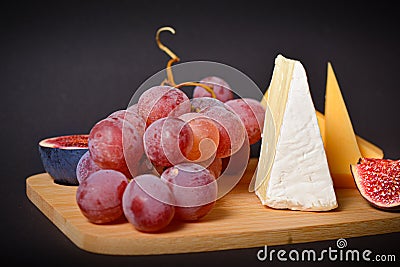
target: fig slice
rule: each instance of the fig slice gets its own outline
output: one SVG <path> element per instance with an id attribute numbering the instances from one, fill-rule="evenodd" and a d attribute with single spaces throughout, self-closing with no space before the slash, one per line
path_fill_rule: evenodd
<path id="1" fill-rule="evenodd" d="M 57 148 L 64 149 L 80 149 L 78 148 L 87 149 L 88 147 L 88 134 L 77 134 L 75 135 L 70 135 L 58 136 L 50 138 L 47 138 L 40 141 L 39 145 L 43 147 Z"/>
<path id="2" fill-rule="evenodd" d="M 359 191 L 363 198 L 367 200 L 371 205 L 378 209 L 394 211 L 400 210 L 400 160 L 365 158 L 360 158 L 357 164 L 351 165 L 351 170 L 354 180 Z"/>
<path id="3" fill-rule="evenodd" d="M 41 159 L 45 170 L 53 179 L 55 183 L 62 185 L 79 185 L 76 174 L 76 168 L 80 159 L 88 150 L 88 134 L 77 134 L 75 135 L 64 135 L 47 138 L 40 141 L 38 146 Z"/>

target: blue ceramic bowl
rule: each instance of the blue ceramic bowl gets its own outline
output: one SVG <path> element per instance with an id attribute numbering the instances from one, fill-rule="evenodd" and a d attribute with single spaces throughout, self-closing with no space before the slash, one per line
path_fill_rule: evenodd
<path id="1" fill-rule="evenodd" d="M 79 161 L 83 154 L 88 151 L 88 135 L 81 134 L 83 135 L 72 135 L 60 136 L 44 139 L 39 142 L 39 152 L 45 170 L 53 179 L 55 183 L 65 185 L 78 185 L 79 183 L 76 176 L 76 168 Z"/>

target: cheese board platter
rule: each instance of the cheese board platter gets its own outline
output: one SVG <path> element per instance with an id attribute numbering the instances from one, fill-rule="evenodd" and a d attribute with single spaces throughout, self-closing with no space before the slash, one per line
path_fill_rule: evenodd
<path id="1" fill-rule="evenodd" d="M 83 249 L 95 253 L 117 255 L 139 255 L 183 253 L 290 244 L 388 233 L 400 231 L 400 213 L 395 212 L 400 206 L 399 180 L 400 174 L 400 161 L 385 158 L 382 149 L 355 134 L 339 85 L 330 63 L 328 62 L 325 107 L 324 114 L 316 111 L 311 97 L 306 70 L 300 61 L 277 55 L 269 89 L 259 98 L 234 98 L 228 83 L 215 76 L 176 84 L 170 66 L 180 59 L 159 41 L 159 32 L 167 30 L 174 34 L 173 28 L 165 27 L 157 31 L 156 40 L 159 47 L 171 57 L 166 69 L 167 77 L 161 84 L 147 89 L 126 109 L 115 111 L 95 124 L 88 135 L 65 136 L 47 139 L 39 143 L 39 150 L 46 172 L 28 177 L 26 181 L 26 195 L 74 244 Z M 260 154 L 249 158 L 248 147 L 261 140 Z M 186 86 L 194 87 L 192 100 L 180 88 Z"/>
<path id="2" fill-rule="evenodd" d="M 331 212 L 308 212 L 281 210 L 272 209 L 261 205 L 256 195 L 248 191 L 248 185 L 253 175 L 258 162 L 256 158 L 252 158 L 244 175 L 236 187 L 224 197 L 218 201 L 212 212 L 196 223 L 182 223 L 174 221 L 160 233 L 152 234 L 139 232 L 128 222 L 124 220 L 104 225 L 97 225 L 89 222 L 81 213 L 76 203 L 75 197 L 77 186 L 65 186 L 54 183 L 53 179 L 46 173 L 31 176 L 26 179 L 26 194 L 35 206 L 68 238 L 81 249 L 95 253 L 115 255 L 133 255 L 170 254 L 235 249 L 309 242 L 381 234 L 400 231 L 400 213 L 387 212 L 376 209 L 371 206 L 364 200 L 356 189 L 340 189 L 336 190 L 339 207 Z"/>

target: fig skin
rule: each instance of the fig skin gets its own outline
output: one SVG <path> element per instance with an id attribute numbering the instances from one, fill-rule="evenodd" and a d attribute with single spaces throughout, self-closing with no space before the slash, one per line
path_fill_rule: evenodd
<path id="1" fill-rule="evenodd" d="M 399 212 L 400 210 L 400 203 L 399 203 L 395 206 L 390 206 L 390 207 L 383 205 L 384 204 L 374 202 L 367 198 L 362 191 L 358 182 L 361 178 L 358 177 L 357 165 L 360 164 L 361 164 L 362 158 L 360 158 L 357 163 L 358 164 L 351 164 L 350 166 L 350 170 L 352 174 L 356 187 L 360 194 L 371 206 L 375 208 L 383 211 L 394 212 Z"/>
<path id="2" fill-rule="evenodd" d="M 49 143 L 48 140 L 53 140 L 59 138 L 68 138 L 68 136 L 58 136 L 60 137 L 48 138 L 41 140 L 38 145 L 40 157 L 44 168 L 47 173 L 52 177 L 55 183 L 62 185 L 69 185 L 74 186 L 79 184 L 76 175 L 76 168 L 79 161 L 83 154 L 88 151 L 88 147 L 70 147 L 61 143 L 56 145 L 53 141 Z M 87 135 L 78 135 L 84 137 L 82 138 L 87 138 Z"/>

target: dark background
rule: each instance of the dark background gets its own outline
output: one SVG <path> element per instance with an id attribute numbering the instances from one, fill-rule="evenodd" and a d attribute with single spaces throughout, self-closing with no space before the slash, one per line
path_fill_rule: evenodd
<path id="1" fill-rule="evenodd" d="M 268 86 L 272 72 L 274 59 L 278 53 L 301 61 L 306 68 L 312 95 L 317 109 L 323 112 L 327 61 L 332 63 L 343 92 L 356 133 L 383 148 L 386 158 L 400 159 L 399 122 L 399 69 L 400 51 L 398 14 L 394 7 L 384 3 L 369 5 L 364 1 L 347 3 L 316 1 L 277 1 L 260 4 L 251 1 L 225 2 L 212 1 L 178 2 L 170 0 L 161 2 L 149 1 L 62 1 L 2 2 L 0 9 L 0 78 L 1 94 L 0 111 L 2 149 L 1 158 L 2 185 L 0 190 L 2 209 L 1 223 L 2 259 L 15 263 L 40 264 L 107 266 L 189 265 L 194 266 L 267 265 L 256 260 L 257 248 L 216 252 L 173 255 L 122 257 L 99 255 L 80 250 L 53 225 L 27 198 L 25 192 L 25 179 L 29 176 L 43 171 L 37 148 L 38 141 L 43 138 L 62 134 L 87 133 L 95 122 L 117 109 L 126 108 L 135 89 L 150 76 L 165 67 L 168 57 L 157 48 L 154 38 L 156 29 L 164 25 L 174 26 L 177 35 L 164 34 L 162 40 L 181 58 L 182 62 L 197 60 L 217 61 L 234 67 L 248 75 L 263 91 Z M 395 254 L 400 259 L 398 245 L 399 233 L 348 239 L 349 247 L 360 249 L 371 249 L 375 253 Z M 323 249 L 336 244 L 332 241 L 283 246 L 275 248 Z"/>

